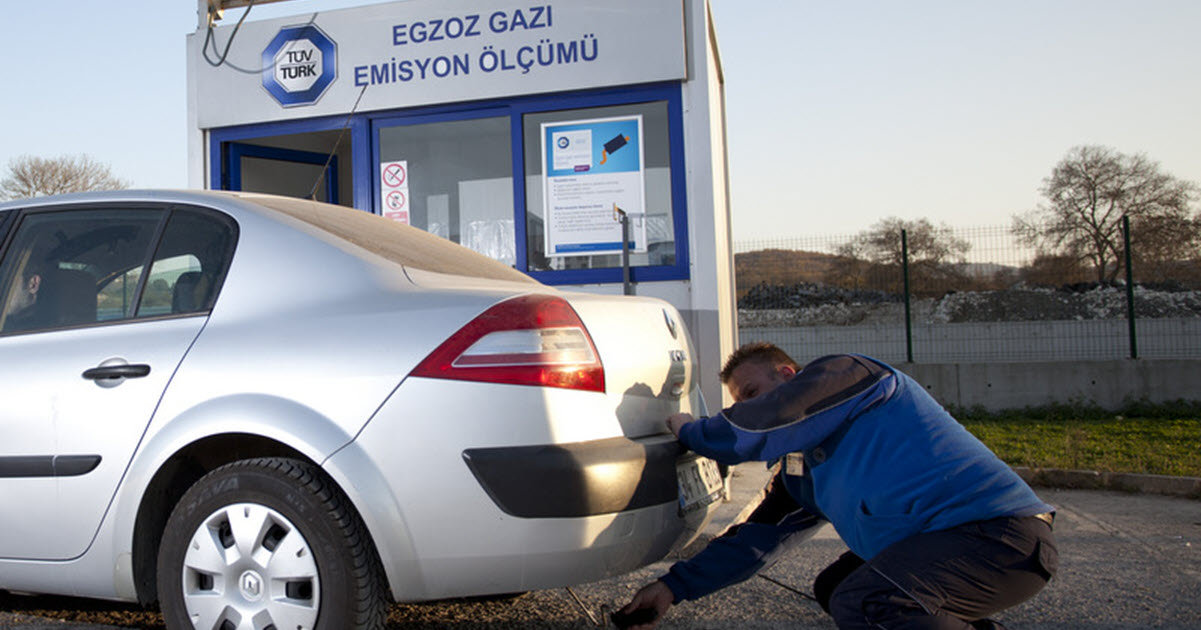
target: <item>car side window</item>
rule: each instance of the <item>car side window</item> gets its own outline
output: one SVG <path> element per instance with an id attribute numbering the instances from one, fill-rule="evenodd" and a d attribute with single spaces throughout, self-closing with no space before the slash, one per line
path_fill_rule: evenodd
<path id="1" fill-rule="evenodd" d="M 61 210 L 32 213 L 23 216 L 0 264 L 0 293 L 4 300 L 0 318 L 0 334 L 79 326 L 132 316 L 136 292 L 125 273 L 146 261 L 164 211 L 153 209 L 92 209 L 88 210 Z M 101 288 L 111 286 L 115 279 L 120 279 L 120 291 L 101 295 Z"/>
<path id="2" fill-rule="evenodd" d="M 173 210 L 154 257 L 147 283 L 137 313 L 138 317 L 205 312 L 210 311 L 216 298 L 218 288 L 231 259 L 235 237 L 235 229 L 231 220 L 221 215 L 194 210 Z"/>
<path id="3" fill-rule="evenodd" d="M 0 312 L 0 335 L 139 318 L 201 313 L 211 310 L 230 261 L 236 239 L 236 224 L 223 214 L 199 209 L 138 209 L 100 208 L 35 212 L 23 216 L 0 264 L 0 294 L 5 308 Z M 149 260 L 150 274 L 144 273 Z"/>

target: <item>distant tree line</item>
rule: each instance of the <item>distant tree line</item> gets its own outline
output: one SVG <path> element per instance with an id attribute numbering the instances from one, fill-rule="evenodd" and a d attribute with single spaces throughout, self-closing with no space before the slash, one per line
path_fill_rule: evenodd
<path id="1" fill-rule="evenodd" d="M 754 265 L 749 255 L 740 254 L 736 263 L 740 292 L 758 283 L 820 282 L 849 289 L 899 291 L 900 268 L 907 261 L 911 291 L 918 295 L 939 293 L 949 287 L 964 289 L 1001 288 L 1019 280 L 1037 284 L 1061 284 L 1070 277 L 1109 285 L 1124 277 L 1126 264 L 1122 220 L 1127 216 L 1131 225 L 1131 265 L 1141 278 L 1175 278 L 1191 284 L 1201 283 L 1201 219 L 1194 208 L 1199 186 L 1164 172 L 1158 163 L 1141 154 L 1127 155 L 1105 146 L 1087 145 L 1072 148 L 1044 181 L 1040 191 L 1044 201 L 1038 208 L 1014 218 L 1010 229 L 1020 242 L 1037 252 L 1032 263 L 1022 270 L 982 274 L 964 264 L 972 245 L 945 225 L 933 225 L 928 219 L 906 220 L 888 217 L 836 247 L 834 255 L 807 253 L 798 261 L 795 252 L 768 250 L 758 253 Z M 0 200 L 129 187 L 108 166 L 85 155 L 46 158 L 24 155 L 9 162 L 7 175 L 0 180 Z M 907 260 L 902 260 L 902 233 L 905 237 Z"/>
<path id="2" fill-rule="evenodd" d="M 911 293 L 922 296 L 939 295 L 949 290 L 982 290 L 1007 288 L 1018 282 L 1047 287 L 1087 282 L 1109 284 L 1125 278 L 1125 246 L 1121 219 L 1128 216 L 1131 227 L 1131 258 L 1137 279 L 1170 280 L 1201 288 L 1201 220 L 1192 206 L 1199 190 L 1196 184 L 1165 174 L 1157 163 L 1142 155 L 1127 155 L 1102 146 L 1082 146 L 1071 149 L 1046 178 L 1040 191 L 1044 201 L 1037 209 L 1014 218 L 1010 230 L 1019 243 L 1036 251 L 1032 263 L 1019 269 L 968 265 L 965 260 L 973 245 L 945 225 L 933 225 L 928 219 L 904 220 L 891 216 L 835 247 L 833 255 L 799 251 L 800 259 L 781 249 L 739 254 L 736 260 L 739 294 L 760 283 L 785 285 L 816 282 L 854 290 L 901 291 L 902 236 L 904 232 Z"/>
<path id="3" fill-rule="evenodd" d="M 7 174 L 0 182 L 0 201 L 99 190 L 127 189 L 129 184 L 113 175 L 109 166 L 97 161 L 86 155 L 69 155 L 52 158 L 24 155 L 10 161 Z"/>
<path id="4" fill-rule="evenodd" d="M 900 270 L 907 261 L 912 292 L 924 293 L 951 282 L 964 280 L 962 271 L 949 263 L 962 262 L 971 245 L 968 241 L 955 236 L 949 227 L 933 225 L 928 219 L 908 221 L 892 217 L 878 222 L 874 227 L 859 234 L 835 249 L 841 264 L 833 265 L 824 279 L 829 283 L 852 289 L 882 289 L 870 280 L 888 274 L 888 270 Z"/>

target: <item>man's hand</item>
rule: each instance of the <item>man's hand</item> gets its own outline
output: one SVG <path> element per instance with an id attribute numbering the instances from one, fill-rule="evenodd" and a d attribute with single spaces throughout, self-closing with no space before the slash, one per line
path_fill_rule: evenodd
<path id="1" fill-rule="evenodd" d="M 653 609 L 656 614 L 654 619 L 641 625 L 629 626 L 629 630 L 650 630 L 656 626 L 658 622 L 674 602 L 674 595 L 664 582 L 657 580 L 645 586 L 637 592 L 629 604 L 618 611 L 623 614 L 628 614 L 641 609 Z"/>
<path id="2" fill-rule="evenodd" d="M 696 419 L 689 413 L 677 413 L 668 417 L 666 423 L 670 431 L 678 438 L 682 426 Z"/>

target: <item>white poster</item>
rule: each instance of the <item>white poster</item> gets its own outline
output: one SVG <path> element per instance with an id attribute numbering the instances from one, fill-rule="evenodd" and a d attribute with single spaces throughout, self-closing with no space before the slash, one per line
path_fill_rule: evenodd
<path id="1" fill-rule="evenodd" d="M 642 119 L 640 115 L 589 120 L 545 123 L 541 127 L 544 177 L 545 252 L 549 256 L 570 256 L 620 253 L 622 249 L 622 214 L 627 215 L 629 224 L 629 247 L 632 252 L 646 252 L 645 194 Z"/>

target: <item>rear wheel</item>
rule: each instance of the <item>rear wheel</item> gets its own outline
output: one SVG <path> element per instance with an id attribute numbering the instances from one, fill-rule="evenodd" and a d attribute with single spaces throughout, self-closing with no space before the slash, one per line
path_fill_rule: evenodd
<path id="1" fill-rule="evenodd" d="M 234 462 L 211 472 L 190 488 L 170 515 L 159 551 L 157 576 L 160 599 L 166 627 L 226 630 L 308 629 L 327 630 L 383 628 L 387 607 L 382 571 L 360 518 L 338 488 L 314 465 L 293 459 L 267 458 Z"/>

